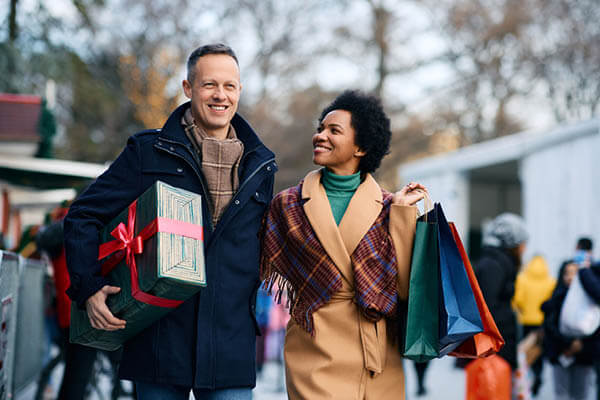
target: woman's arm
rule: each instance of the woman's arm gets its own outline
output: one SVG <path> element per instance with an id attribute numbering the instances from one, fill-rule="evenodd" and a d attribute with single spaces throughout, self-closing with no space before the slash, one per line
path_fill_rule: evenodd
<path id="1" fill-rule="evenodd" d="M 410 268 L 413 244 L 416 226 L 417 210 L 416 206 L 406 206 L 395 204 L 391 204 L 390 216 L 389 231 L 396 254 L 398 273 L 398 293 L 401 300 L 406 300 L 408 297 L 408 289 L 410 274 Z"/>

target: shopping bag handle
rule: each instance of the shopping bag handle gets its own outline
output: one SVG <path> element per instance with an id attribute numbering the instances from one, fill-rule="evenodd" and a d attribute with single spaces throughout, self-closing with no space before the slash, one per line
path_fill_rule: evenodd
<path id="1" fill-rule="evenodd" d="M 425 222 L 429 222 L 427 220 L 427 215 L 430 211 L 434 209 L 434 205 L 428 193 L 429 192 L 424 191 L 420 189 L 416 189 L 414 190 L 418 192 L 424 194 L 423 203 L 424 201 L 424 209 L 423 213 L 418 215 L 418 217 L 420 217 L 424 215 Z"/>

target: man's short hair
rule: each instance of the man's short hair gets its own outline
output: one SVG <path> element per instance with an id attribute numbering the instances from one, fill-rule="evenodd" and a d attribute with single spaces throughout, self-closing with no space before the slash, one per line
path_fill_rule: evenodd
<path id="1" fill-rule="evenodd" d="M 223 54 L 232 57 L 239 66 L 239 63 L 234 51 L 228 46 L 219 42 L 218 44 L 210 44 L 202 46 L 194 50 L 190 55 L 187 62 L 187 78 L 190 83 L 192 83 L 195 77 L 195 67 L 197 62 L 199 58 L 206 55 L 215 54 Z"/>
<path id="2" fill-rule="evenodd" d="M 589 251 L 593 250 L 593 243 L 591 239 L 586 237 L 583 237 L 578 240 L 576 248 L 580 250 Z"/>

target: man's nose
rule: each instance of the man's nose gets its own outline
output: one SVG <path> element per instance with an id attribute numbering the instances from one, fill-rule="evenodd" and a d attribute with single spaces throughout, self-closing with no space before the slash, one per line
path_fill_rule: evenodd
<path id="1" fill-rule="evenodd" d="M 217 86 L 213 92 L 213 98 L 218 99 L 220 100 L 225 98 L 225 94 L 222 86 Z"/>

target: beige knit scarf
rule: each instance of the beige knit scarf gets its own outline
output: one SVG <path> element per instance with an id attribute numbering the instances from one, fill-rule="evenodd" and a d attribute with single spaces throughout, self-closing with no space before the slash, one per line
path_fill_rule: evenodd
<path id="1" fill-rule="evenodd" d="M 201 159 L 201 168 L 207 183 L 210 199 L 213 227 L 217 224 L 224 211 L 238 188 L 239 184 L 238 171 L 244 148 L 243 144 L 237 137 L 234 129 L 231 124 L 226 139 L 221 140 L 211 137 L 200 127 L 196 125 L 190 109 L 185 110 L 182 122 L 185 132 Z"/>

